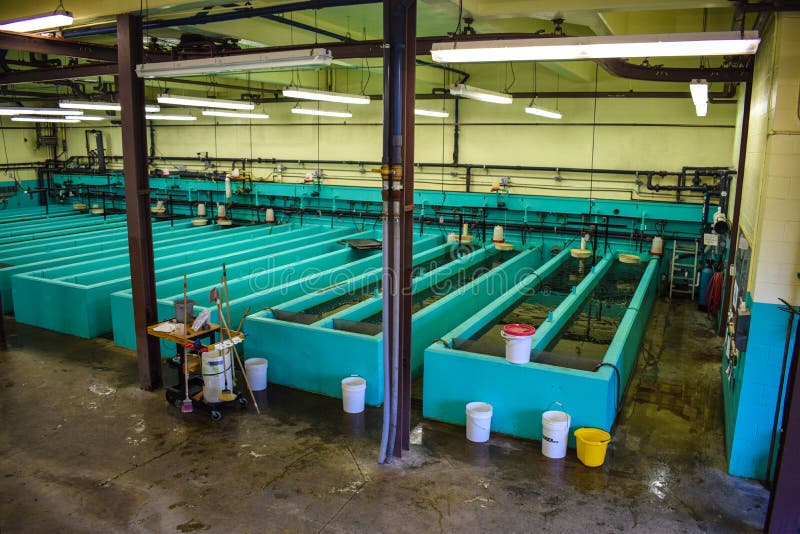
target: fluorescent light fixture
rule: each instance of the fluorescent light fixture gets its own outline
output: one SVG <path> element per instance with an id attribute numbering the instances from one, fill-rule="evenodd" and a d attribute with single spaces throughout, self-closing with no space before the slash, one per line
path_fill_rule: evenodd
<path id="1" fill-rule="evenodd" d="M 148 63 L 137 65 L 136 70 L 138 76 L 144 78 L 152 78 L 165 76 L 198 75 L 225 72 L 259 70 L 300 67 L 327 66 L 331 64 L 333 58 L 330 50 L 319 48 L 311 49 L 225 56 L 169 62 Z"/>
<path id="2" fill-rule="evenodd" d="M 699 80 L 696 79 L 691 81 L 690 85 L 690 89 L 693 102 L 696 106 L 699 104 L 708 102 L 708 85 L 707 81 L 703 79 Z"/>
<path id="3" fill-rule="evenodd" d="M 534 105 L 533 102 L 525 108 L 525 112 L 529 114 L 540 116 L 553 119 L 561 119 L 562 115 L 559 111 L 546 108 L 538 105 Z"/>
<path id="4" fill-rule="evenodd" d="M 68 26 L 73 23 L 73 18 L 71 13 L 61 8 L 60 8 L 51 13 L 28 18 L 5 22 L 0 24 L 0 30 L 20 33 L 31 32 L 61 27 Z"/>
<path id="5" fill-rule="evenodd" d="M 469 98 L 485 102 L 501 104 L 511 104 L 513 100 L 511 96 L 507 94 L 486 90 L 463 84 L 455 84 L 450 87 L 450 93 L 453 95 Z"/>
<path id="6" fill-rule="evenodd" d="M 708 84 L 706 80 L 702 79 L 693 79 L 690 84 L 690 90 L 693 102 L 695 106 L 697 116 L 703 117 L 707 115 L 708 107 Z"/>
<path id="7" fill-rule="evenodd" d="M 96 110 L 121 111 L 121 104 L 112 102 L 75 101 L 59 101 L 59 107 L 66 109 L 79 109 Z M 156 113 L 160 112 L 160 106 L 154 105 L 145 105 L 145 111 L 149 113 Z"/>
<path id="8" fill-rule="evenodd" d="M 176 96 L 164 94 L 158 96 L 157 100 L 159 104 L 168 104 L 201 107 L 226 109 L 235 110 L 244 110 L 249 111 L 254 109 L 254 104 L 250 102 L 236 101 L 217 99 L 189 97 L 185 96 Z"/>
<path id="9" fill-rule="evenodd" d="M 177 115 L 155 114 L 146 114 L 146 119 L 151 120 L 160 120 L 183 121 L 192 121 L 197 120 L 197 117 L 190 115 Z"/>
<path id="10" fill-rule="evenodd" d="M 699 103 L 695 105 L 696 113 L 696 115 L 700 117 L 704 117 L 707 115 L 708 109 L 708 103 L 706 102 L 702 102 L 704 103 Z"/>
<path id="11" fill-rule="evenodd" d="M 416 107 L 414 111 L 415 115 L 431 117 L 440 118 L 445 118 L 449 117 L 449 113 L 444 111 L 435 111 L 417 108 Z"/>
<path id="12" fill-rule="evenodd" d="M 233 118 L 248 119 L 268 119 L 270 115 L 258 113 L 243 113 L 230 111 L 216 110 L 203 110 L 201 115 L 208 116 L 213 116 Z"/>
<path id="13" fill-rule="evenodd" d="M 78 110 L 66 110 L 55 108 L 36 108 L 14 107 L 0 107 L 0 116 L 9 116 L 30 115 L 47 116 L 52 115 L 56 116 L 81 115 L 84 113 Z"/>
<path id="14" fill-rule="evenodd" d="M 82 115 L 74 117 L 80 121 L 99 121 L 112 119 L 113 117 L 100 116 L 94 115 Z"/>
<path id="15" fill-rule="evenodd" d="M 21 116 L 13 116 L 9 119 L 12 121 L 23 122 L 37 122 L 60 123 L 78 123 L 81 121 L 76 118 L 69 117 L 39 116 L 35 116 L 23 115 Z"/>
<path id="16" fill-rule="evenodd" d="M 301 108 L 292 108 L 291 112 L 295 114 L 309 115 L 322 116 L 344 118 L 348 118 L 352 117 L 352 113 L 348 112 L 341 112 L 321 110 Z"/>
<path id="17" fill-rule="evenodd" d="M 547 37 L 528 39 L 451 41 L 432 44 L 431 55 L 434 61 L 447 63 L 564 60 L 608 58 L 743 55 L 754 55 L 760 42 L 757 31 L 726 31 L 689 33 L 575 37 Z"/>
<path id="18" fill-rule="evenodd" d="M 291 86 L 286 88 L 282 91 L 283 96 L 290 98 L 296 98 L 309 100 L 341 103 L 350 104 L 369 104 L 371 99 L 367 96 L 333 92 L 313 89 L 300 88 Z"/>

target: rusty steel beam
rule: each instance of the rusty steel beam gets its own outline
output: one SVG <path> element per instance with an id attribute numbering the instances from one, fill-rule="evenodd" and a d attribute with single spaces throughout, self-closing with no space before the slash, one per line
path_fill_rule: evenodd
<path id="1" fill-rule="evenodd" d="M 44 82 L 68 79 L 75 79 L 87 77 L 108 76 L 117 75 L 118 70 L 116 63 L 106 62 L 98 63 L 100 62 L 72 66 L 24 70 L 17 70 L 0 74 L 0 85 L 10 85 L 37 82 Z"/>
<path id="2" fill-rule="evenodd" d="M 117 51 L 116 47 L 67 40 L 54 38 L 37 36 L 19 33 L 0 31 L 0 49 L 28 51 L 46 54 L 88 59 L 98 61 L 117 62 Z"/>
<path id="3" fill-rule="evenodd" d="M 153 243 L 150 213 L 150 196 L 148 170 L 146 124 L 144 115 L 145 95 L 144 82 L 135 72 L 136 65 L 141 63 L 143 52 L 142 18 L 131 13 L 118 16 L 119 69 L 118 82 L 122 124 L 123 162 L 132 290 L 133 294 L 134 320 L 140 387 L 148 391 L 162 386 L 162 374 L 159 340 L 147 334 L 147 325 L 156 323 L 158 319 L 155 284 Z"/>

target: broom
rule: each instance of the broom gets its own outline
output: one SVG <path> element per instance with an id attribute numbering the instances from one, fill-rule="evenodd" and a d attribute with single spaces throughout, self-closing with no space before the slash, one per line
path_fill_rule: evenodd
<path id="1" fill-rule="evenodd" d="M 185 348 L 183 349 L 184 377 L 185 398 L 182 403 L 181 409 L 182 413 L 191 413 L 193 410 L 193 406 L 192 401 L 189 396 L 188 382 L 189 380 L 189 374 L 188 355 Z M 183 309 L 184 315 L 183 319 L 184 329 L 184 338 L 188 340 L 188 318 L 187 301 L 187 275 L 184 273 L 183 288 L 183 294 L 184 298 Z"/>
<path id="2" fill-rule="evenodd" d="M 250 394 L 251 399 L 258 414 L 261 415 L 260 409 L 256 400 L 248 379 L 245 367 L 244 366 L 235 344 L 232 343 L 232 347 L 235 357 L 237 363 L 242 374 L 243 374 L 246 385 Z M 223 321 L 223 325 L 228 333 L 229 340 L 232 340 L 231 332 L 228 325 L 225 321 L 224 317 L 221 316 L 221 320 Z M 242 320 L 241 324 L 242 324 L 246 315 Z"/>

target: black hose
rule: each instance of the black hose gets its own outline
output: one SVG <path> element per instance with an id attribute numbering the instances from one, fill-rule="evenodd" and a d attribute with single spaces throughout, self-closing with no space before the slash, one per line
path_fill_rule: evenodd
<path id="1" fill-rule="evenodd" d="M 595 367 L 595 371 L 599 370 L 601 367 L 606 366 L 611 367 L 615 372 L 617 387 L 617 406 L 616 413 L 619 413 L 622 405 L 621 375 L 619 370 L 616 365 L 608 362 L 601 362 Z"/>

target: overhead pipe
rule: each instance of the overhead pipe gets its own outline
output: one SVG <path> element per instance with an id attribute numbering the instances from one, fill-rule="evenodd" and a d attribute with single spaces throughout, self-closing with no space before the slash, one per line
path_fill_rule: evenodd
<path id="1" fill-rule="evenodd" d="M 448 168 L 477 170 L 530 171 L 568 173 L 586 173 L 636 176 L 647 175 L 649 184 L 648 189 L 658 191 L 674 191 L 676 186 L 665 186 L 652 183 L 652 176 L 677 176 L 684 175 L 685 171 L 675 172 L 644 170 L 564 167 L 492 164 L 459 163 L 415 162 L 414 167 Z M 355 160 L 286 159 L 259 157 L 255 158 L 239 157 L 219 157 L 210 156 L 202 158 L 205 162 L 242 162 L 242 164 L 257 165 L 291 163 L 302 165 L 339 165 L 370 166 L 381 165 L 380 161 Z M 155 156 L 150 161 L 199 161 L 196 156 Z M 712 187 L 705 185 L 687 186 L 682 190 L 689 191 L 704 192 Z M 724 168 L 708 167 L 704 169 L 714 169 L 719 175 L 726 174 L 735 175 L 736 171 Z M 113 155 L 106 158 L 120 160 L 123 156 Z M 695 169 L 687 166 L 682 169 Z"/>
<path id="2" fill-rule="evenodd" d="M 657 192 L 662 191 L 673 191 L 682 192 L 686 191 L 697 192 L 705 192 L 711 190 L 719 190 L 718 185 L 711 186 L 707 184 L 694 183 L 691 185 L 685 185 L 686 172 L 675 172 L 657 171 L 657 172 L 647 172 L 647 189 L 652 190 Z M 653 184 L 652 180 L 655 175 L 660 177 L 675 176 L 678 181 L 678 185 L 667 185 Z M 733 175 L 736 171 L 728 170 L 712 173 L 722 179 L 723 176 Z M 696 181 L 699 182 L 699 174 Z"/>

